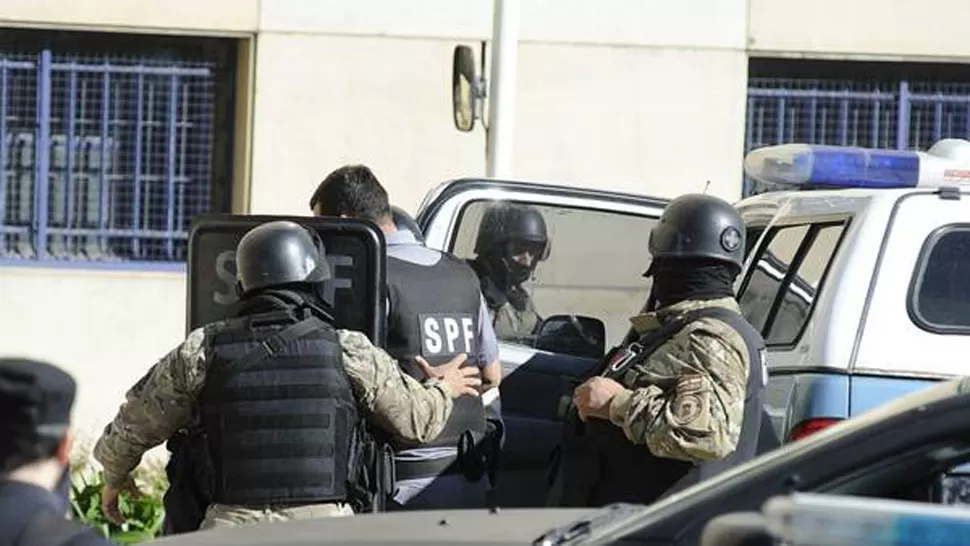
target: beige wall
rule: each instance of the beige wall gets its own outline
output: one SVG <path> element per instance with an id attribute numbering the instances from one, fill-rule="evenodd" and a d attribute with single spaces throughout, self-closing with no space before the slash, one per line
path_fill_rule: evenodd
<path id="1" fill-rule="evenodd" d="M 746 62 L 743 50 L 744 4 L 739 1 L 711 2 L 599 1 L 594 9 L 588 1 L 537 2 L 523 1 L 512 175 L 517 178 L 667 195 L 700 189 L 711 179 L 711 191 L 732 198 L 739 196 Z M 305 1 L 281 0 L 263 4 L 256 68 L 252 211 L 264 213 L 302 213 L 313 187 L 331 168 L 350 161 L 372 164 L 400 205 L 414 211 L 428 189 L 451 177 L 484 175 L 484 131 L 462 134 L 453 129 L 450 114 L 450 61 L 455 43 L 474 44 L 490 35 L 491 2 L 394 1 L 316 2 L 310 11 Z"/>
<path id="2" fill-rule="evenodd" d="M 648 48 L 615 48 L 529 43 L 521 48 L 520 72 L 513 167 L 516 177 L 672 197 L 682 193 L 703 191 L 707 180 L 711 181 L 709 192 L 732 200 L 740 197 L 746 82 L 746 56 L 742 53 L 724 50 L 691 50 Z"/>
<path id="3" fill-rule="evenodd" d="M 482 135 L 463 135 L 450 126 L 450 70 L 443 70 L 450 62 L 452 43 L 439 40 L 268 33 L 258 38 L 251 199 L 253 213 L 308 213 L 308 200 L 316 185 L 330 170 L 344 163 L 366 162 L 384 180 L 393 199 L 414 211 L 431 183 L 451 177 L 483 173 Z"/>
<path id="4" fill-rule="evenodd" d="M 939 58 L 965 60 L 970 53 L 970 42 L 965 39 L 966 29 L 970 23 L 970 8 L 964 0 L 820 0 L 812 2 L 793 0 L 749 0 L 749 48 L 754 53 L 776 52 L 817 56 L 881 57 L 895 59 Z"/>
<path id="5" fill-rule="evenodd" d="M 184 310 L 185 286 L 183 275 L 176 273 L 142 273 L 6 267 L 0 270 L 0 354 L 23 356 L 47 360 L 65 368 L 77 378 L 79 387 L 75 418 L 78 427 L 87 435 L 99 431 L 116 411 L 126 389 L 136 381 L 155 360 L 163 356 L 183 338 L 185 319 Z"/>
<path id="6" fill-rule="evenodd" d="M 918 56 L 966 56 L 970 47 L 961 37 L 970 14 L 957 0 L 820 2 L 809 4 L 783 0 L 523 0 L 513 158 L 513 177 L 670 196 L 700 189 L 710 180 L 710 192 L 732 199 L 739 197 L 748 53 L 839 54 Z M 174 3 L 161 0 L 0 0 L 0 25 L 236 36 L 253 48 L 242 53 L 235 164 L 237 180 L 252 182 L 234 192 L 234 209 L 263 213 L 304 213 L 312 187 L 331 169 L 345 162 L 370 163 L 390 188 L 394 200 L 413 212 L 427 190 L 448 177 L 484 175 L 484 131 L 462 134 L 453 129 L 450 112 L 451 49 L 460 42 L 474 46 L 490 36 L 492 0 L 197 0 Z M 183 336 L 184 280 L 180 274 L 0 268 L 0 351 L 48 358 L 71 369 L 80 377 L 79 423 L 96 433 L 117 407 L 127 386 Z"/>
<path id="7" fill-rule="evenodd" d="M 169 0 L 139 0 L 135 2 L 128 0 L 0 0 L 0 21 L 5 25 L 19 25 L 49 28 L 87 28 L 111 31 L 160 31 L 178 33 L 196 33 L 213 34 L 254 32 L 258 25 L 260 1 L 256 0 L 196 0 L 174 4 Z"/>

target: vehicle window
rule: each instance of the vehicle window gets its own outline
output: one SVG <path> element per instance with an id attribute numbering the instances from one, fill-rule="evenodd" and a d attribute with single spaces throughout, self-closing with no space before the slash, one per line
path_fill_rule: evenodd
<path id="1" fill-rule="evenodd" d="M 751 226 L 746 229 L 745 244 L 745 249 L 744 256 L 746 260 L 757 243 L 759 238 L 765 229 L 765 226 Z"/>
<path id="2" fill-rule="evenodd" d="M 821 286 L 825 273 L 835 254 L 846 224 L 841 222 L 837 223 L 792 225 L 774 228 L 768 233 L 760 254 L 753 263 L 748 278 L 739 296 L 739 302 L 743 313 L 750 323 L 761 331 L 769 346 L 789 345 L 796 342 L 810 316 L 813 302 Z"/>
<path id="3" fill-rule="evenodd" d="M 801 244 L 809 230 L 809 225 L 775 228 L 768 236 L 767 245 L 752 266 L 749 278 L 739 297 L 739 304 L 746 319 L 758 330 L 764 332 L 766 321 L 775 300 L 780 290 L 782 282 Z"/>
<path id="4" fill-rule="evenodd" d="M 765 337 L 767 345 L 787 345 L 795 343 L 808 320 L 812 303 L 819 288 L 824 274 L 835 252 L 845 225 L 832 225 L 819 228 L 799 264 L 797 270 L 786 285 L 783 298 L 768 333 Z"/>
<path id="5" fill-rule="evenodd" d="M 916 271 L 921 272 L 917 275 L 912 305 L 915 322 L 921 327 L 930 331 L 959 329 L 964 330 L 970 327 L 970 226 L 949 229 L 929 242 L 929 250 L 922 253 L 921 263 L 917 265 Z"/>
<path id="6" fill-rule="evenodd" d="M 642 277 L 650 261 L 647 245 L 648 236 L 657 220 L 652 218 L 619 213 L 552 205 L 527 205 L 539 211 L 545 221 L 551 246 L 548 257 L 537 265 L 531 278 L 522 284 L 525 294 L 530 296 L 539 317 L 546 317 L 556 314 L 575 314 L 596 317 L 605 322 L 607 347 L 618 343 L 629 330 L 629 318 L 643 307 L 650 290 L 650 280 Z M 477 201 L 467 204 L 460 214 L 456 237 L 450 250 L 459 257 L 471 260 L 477 256 L 475 248 L 485 210 L 496 205 L 497 201 Z M 531 340 L 522 338 L 496 322 L 496 333 L 502 341 L 529 345 Z"/>

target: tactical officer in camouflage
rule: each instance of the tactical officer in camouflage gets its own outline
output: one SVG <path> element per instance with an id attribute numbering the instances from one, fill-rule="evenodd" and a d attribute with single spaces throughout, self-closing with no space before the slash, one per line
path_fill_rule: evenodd
<path id="1" fill-rule="evenodd" d="M 322 283 L 332 276 L 321 239 L 313 232 L 293 222 L 275 220 L 252 229 L 239 241 L 236 258 L 241 305 L 235 317 L 199 328 L 160 361 L 127 394 L 126 401 L 95 446 L 94 455 L 104 468 L 103 503 L 106 515 L 118 522 L 118 490 L 134 488 L 130 475 L 145 451 L 163 442 L 198 417 L 204 430 L 213 473 L 212 499 L 200 528 L 290 519 L 351 515 L 367 503 L 367 487 L 360 473 L 364 447 L 372 444 L 366 424 L 373 424 L 401 441 L 425 442 L 439 434 L 452 414 L 452 400 L 465 395 L 475 396 L 480 383 L 475 368 L 461 368 L 465 354 L 436 369 L 435 378 L 421 382 L 401 372 L 397 362 L 358 332 L 334 329 Z"/>
<path id="2" fill-rule="evenodd" d="M 507 203 L 497 203 L 485 211 L 476 241 L 475 248 L 476 257 L 468 262 L 480 278 L 482 292 L 489 307 L 495 333 L 501 340 L 531 344 L 534 339 L 535 331 L 542 319 L 537 312 L 530 294 L 521 285 L 532 276 L 538 263 L 547 259 L 550 253 L 550 247 L 545 220 L 536 208 L 526 205 Z"/>
<path id="3" fill-rule="evenodd" d="M 669 203 L 648 240 L 653 260 L 645 276 L 653 276 L 652 292 L 643 313 L 632 318 L 633 334 L 609 354 L 597 374 L 575 389 L 558 462 L 558 472 L 549 503 L 560 506 L 601 506 L 612 502 L 649 503 L 756 456 L 767 376 L 764 358 L 764 343 L 759 333 L 740 315 L 732 284 L 742 267 L 745 244 L 744 225 L 734 206 L 713 196 L 692 194 L 679 197 Z"/>

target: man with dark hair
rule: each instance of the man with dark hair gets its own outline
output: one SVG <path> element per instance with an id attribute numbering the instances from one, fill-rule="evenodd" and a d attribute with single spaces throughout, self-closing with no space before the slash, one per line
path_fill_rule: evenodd
<path id="1" fill-rule="evenodd" d="M 373 448 L 371 425 L 401 442 L 425 442 L 444 429 L 457 404 L 452 399 L 477 397 L 479 382 L 475 368 L 459 368 L 466 358 L 461 354 L 438 368 L 433 379 L 422 382 L 402 373 L 397 363 L 361 333 L 335 328 L 323 284 L 332 277 L 324 246 L 317 233 L 291 221 L 272 221 L 248 230 L 237 245 L 236 258 L 240 305 L 234 317 L 198 328 L 161 360 L 128 393 L 126 401 L 95 447 L 95 457 L 104 465 L 105 485 L 102 500 L 106 516 L 118 522 L 118 491 L 130 483 L 129 474 L 146 450 L 170 438 L 177 431 L 200 422 L 211 463 L 212 499 L 200 528 L 292 519 L 346 516 L 371 508 L 385 493 L 367 471 Z"/>
<path id="2" fill-rule="evenodd" d="M 497 342 L 476 275 L 469 266 L 455 256 L 426 247 L 407 229 L 398 229 L 386 191 L 372 171 L 364 165 L 347 165 L 334 170 L 321 182 L 310 200 L 310 206 L 315 215 L 364 219 L 375 223 L 383 231 L 387 245 L 388 328 L 387 349 L 413 377 L 422 372 L 415 362 L 436 366 L 446 361 L 457 352 L 469 354 L 468 365 L 480 366 L 485 392 L 480 398 L 469 397 L 456 401 L 456 410 L 444 432 L 431 442 L 417 446 L 395 445 L 397 489 L 394 508 L 421 509 L 483 506 L 487 487 L 482 477 L 486 470 L 494 471 L 483 458 L 494 461 L 502 434 L 497 388 L 502 374 Z M 494 474 L 489 481 L 494 486 Z"/>
<path id="3" fill-rule="evenodd" d="M 379 225 L 392 214 L 387 193 L 370 168 L 363 165 L 346 165 L 333 171 L 319 185 L 310 200 L 310 208 L 316 212 L 320 206 L 327 216 L 360 218 L 372 221 Z"/>
<path id="4" fill-rule="evenodd" d="M 48 363 L 18 358 L 0 358 L 0 476 L 0 545 L 37 545 L 98 546 L 111 544 L 93 529 L 66 519 L 70 489 L 69 459 L 73 441 L 70 425 L 70 416 L 76 392 L 75 382 L 69 374 Z"/>

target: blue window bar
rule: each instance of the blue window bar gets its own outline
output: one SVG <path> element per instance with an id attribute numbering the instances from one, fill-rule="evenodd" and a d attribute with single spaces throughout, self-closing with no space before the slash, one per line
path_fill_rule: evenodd
<path id="1" fill-rule="evenodd" d="M 0 264 L 25 265 L 32 262 L 47 266 L 94 266 L 112 268 L 183 269 L 186 256 L 187 230 L 194 215 L 210 212 L 212 199 L 215 101 L 215 68 L 212 63 L 115 57 L 86 58 L 76 55 L 58 55 L 47 49 L 36 55 L 0 55 L 0 257 Z"/>

